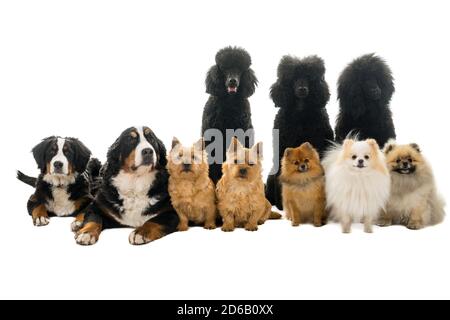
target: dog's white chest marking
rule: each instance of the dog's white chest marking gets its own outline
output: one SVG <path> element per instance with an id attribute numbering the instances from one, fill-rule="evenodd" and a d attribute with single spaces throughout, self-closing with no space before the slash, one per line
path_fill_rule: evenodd
<path id="1" fill-rule="evenodd" d="M 67 187 L 53 187 L 52 192 L 53 200 L 48 201 L 46 206 L 48 211 L 52 212 L 58 216 L 67 216 L 71 214 L 76 210 L 74 201 L 70 200 L 70 195 L 67 191 Z"/>
<path id="2" fill-rule="evenodd" d="M 121 224 L 133 227 L 138 227 L 143 225 L 148 220 L 155 215 L 142 215 L 148 207 L 157 203 L 159 199 L 149 198 L 147 194 L 155 179 L 156 172 L 154 171 L 140 175 L 120 171 L 118 175 L 113 180 L 113 184 L 117 189 L 119 196 L 123 203 L 121 215 L 118 220 Z"/>

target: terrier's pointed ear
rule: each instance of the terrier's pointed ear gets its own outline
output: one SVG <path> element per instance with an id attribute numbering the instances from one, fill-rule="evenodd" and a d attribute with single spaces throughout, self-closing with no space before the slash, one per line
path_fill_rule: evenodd
<path id="1" fill-rule="evenodd" d="M 263 144 L 262 142 L 258 142 L 257 144 L 253 146 L 252 151 L 256 156 L 260 161 L 263 157 Z"/>
<path id="2" fill-rule="evenodd" d="M 421 150 L 418 144 L 416 143 L 411 143 L 410 146 L 418 152 L 421 153 Z"/>
<path id="3" fill-rule="evenodd" d="M 284 152 L 284 157 L 286 157 L 290 156 L 292 152 L 294 149 L 292 148 L 286 148 Z"/>
<path id="4" fill-rule="evenodd" d="M 205 148 L 205 143 L 204 138 L 200 138 L 194 145 L 194 149 L 196 149 L 200 151 L 203 151 Z"/>
<path id="5" fill-rule="evenodd" d="M 228 151 L 232 153 L 243 148 L 242 144 L 239 141 L 236 137 L 233 137 L 230 144 Z"/>
<path id="6" fill-rule="evenodd" d="M 181 144 L 179 140 L 175 137 L 173 137 L 172 142 L 172 149 L 176 146 L 180 144 Z"/>
<path id="7" fill-rule="evenodd" d="M 391 139 L 389 141 L 388 140 L 384 146 L 383 151 L 386 155 L 387 154 L 392 151 L 396 147 L 396 143 L 395 140 Z"/>

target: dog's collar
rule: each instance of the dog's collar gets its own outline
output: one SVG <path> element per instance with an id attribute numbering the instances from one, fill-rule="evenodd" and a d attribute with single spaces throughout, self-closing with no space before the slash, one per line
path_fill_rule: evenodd
<path id="1" fill-rule="evenodd" d="M 293 186 L 301 188 L 304 188 L 310 185 L 311 184 L 316 182 L 324 178 L 324 175 L 320 175 L 309 179 L 306 181 L 299 183 L 292 182 L 288 180 L 280 179 L 282 184 L 284 184 L 289 186 Z"/>

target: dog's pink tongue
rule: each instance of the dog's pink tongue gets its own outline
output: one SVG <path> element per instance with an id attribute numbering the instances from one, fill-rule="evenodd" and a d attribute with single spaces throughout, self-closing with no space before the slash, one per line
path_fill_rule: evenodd
<path id="1" fill-rule="evenodd" d="M 235 87 L 228 87 L 228 92 L 231 93 L 236 93 L 237 92 L 237 88 Z"/>

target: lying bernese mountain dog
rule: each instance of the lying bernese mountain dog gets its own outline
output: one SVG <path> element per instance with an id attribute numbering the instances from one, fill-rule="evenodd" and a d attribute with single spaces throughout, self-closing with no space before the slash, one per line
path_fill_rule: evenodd
<path id="1" fill-rule="evenodd" d="M 172 207 L 168 190 L 168 173 L 166 169 L 166 148 L 149 127 L 132 127 L 125 130 L 109 149 L 107 155 L 107 161 L 102 170 L 102 182 L 95 199 L 86 209 L 83 222 L 74 220 L 74 224 L 78 224 L 78 230 L 75 236 L 76 242 L 81 245 L 91 245 L 96 243 L 102 230 L 109 228 L 126 227 L 135 228 L 129 237 L 129 242 L 134 245 L 141 245 L 160 238 L 176 230 L 179 220 L 177 213 Z"/>
<path id="2" fill-rule="evenodd" d="M 36 192 L 28 199 L 27 208 L 35 226 L 45 226 L 50 222 L 49 218 L 53 216 L 65 217 L 68 216 L 76 216 L 92 202 L 93 198 L 92 186 L 99 173 L 101 165 L 97 159 L 93 158 L 90 160 L 91 152 L 82 142 L 74 138 L 65 138 L 53 136 L 44 139 L 31 150 L 41 172 L 38 178 L 28 176 L 19 171 L 17 173 L 17 178 L 21 181 L 34 187 Z M 76 218 L 81 219 L 82 215 Z"/>

